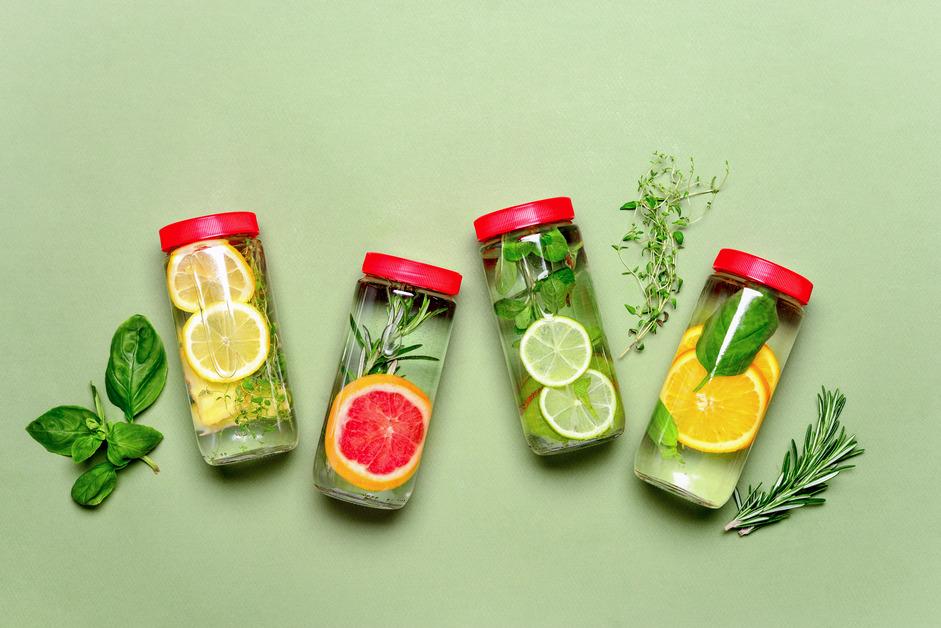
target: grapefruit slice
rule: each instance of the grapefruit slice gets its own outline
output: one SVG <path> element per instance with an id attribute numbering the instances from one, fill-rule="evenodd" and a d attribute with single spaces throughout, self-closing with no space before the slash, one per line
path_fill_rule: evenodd
<path id="1" fill-rule="evenodd" d="M 325 453 L 330 464 L 339 476 L 355 486 L 368 491 L 382 491 L 394 489 L 408 481 L 418 467 L 431 414 L 431 402 L 419 388 L 400 376 L 384 374 L 364 376 L 349 383 L 337 394 L 329 413 L 325 434 Z"/>

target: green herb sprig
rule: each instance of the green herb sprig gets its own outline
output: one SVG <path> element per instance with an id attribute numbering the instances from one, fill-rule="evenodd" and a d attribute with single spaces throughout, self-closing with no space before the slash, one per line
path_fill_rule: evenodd
<path id="1" fill-rule="evenodd" d="M 416 307 L 414 297 L 402 294 L 394 289 L 387 288 L 387 322 L 379 336 L 372 336 L 365 325 L 359 327 L 351 313 L 349 321 L 356 341 L 362 350 L 355 379 L 370 374 L 394 374 L 400 362 L 406 360 L 420 360 L 437 361 L 438 357 L 411 353 L 421 348 L 422 344 L 404 345 L 403 339 L 418 329 L 424 322 L 433 317 L 445 312 L 447 308 L 431 309 L 431 299 L 423 293 L 420 305 Z"/>
<path id="2" fill-rule="evenodd" d="M 734 519 L 725 526 L 726 531 L 736 530 L 740 536 L 745 536 L 760 528 L 786 519 L 793 509 L 823 504 L 825 499 L 816 496 L 827 489 L 827 482 L 843 471 L 855 467 L 845 462 L 865 452 L 858 446 L 855 436 L 848 436 L 838 420 L 847 401 L 839 390 L 829 391 L 823 388 L 817 399 L 818 419 L 816 425 L 809 425 L 805 434 L 802 451 L 798 451 L 796 443 L 792 440 L 782 466 L 782 470 L 774 484 L 768 491 L 761 491 L 761 485 L 748 488 L 747 495 L 743 500 L 736 488 L 734 498 L 738 511 Z"/>
<path id="3" fill-rule="evenodd" d="M 107 394 L 112 403 L 124 412 L 125 421 L 112 423 L 108 420 L 96 386 L 90 384 L 95 411 L 78 406 L 56 406 L 30 423 L 26 429 L 30 436 L 52 453 L 70 457 L 77 463 L 87 462 L 100 452 L 104 453 L 103 460 L 92 466 L 77 479 L 71 490 L 72 499 L 81 506 L 96 507 L 109 496 L 117 485 L 117 471 L 124 468 L 133 460 L 141 460 L 157 474 L 160 468 L 148 455 L 164 438 L 158 430 L 134 422 L 138 416 L 155 402 L 165 386 L 167 370 L 165 349 L 159 336 L 147 319 L 140 315 L 134 315 L 118 327 L 112 339 L 110 356 L 105 376 Z"/>
<path id="4" fill-rule="evenodd" d="M 635 212 L 638 219 L 613 247 L 626 270 L 622 274 L 632 278 L 640 292 L 641 303 L 625 304 L 625 308 L 634 321 L 628 333 L 632 340 L 619 357 L 623 357 L 632 350 L 643 351 L 645 337 L 664 325 L 669 319 L 668 308 L 675 309 L 677 304 L 676 296 L 682 288 L 683 280 L 677 273 L 676 258 L 685 241 L 684 230 L 701 219 L 712 206 L 716 196 L 724 185 L 730 172 L 728 162 L 725 163 L 725 173 L 721 180 L 714 176 L 707 184 L 695 172 L 695 164 L 691 157 L 688 170 L 679 168 L 674 156 L 655 151 L 649 170 L 638 181 L 639 199 L 625 203 L 620 209 Z M 628 262 L 624 257 L 625 251 L 639 251 L 640 263 Z M 694 207 L 694 199 L 704 196 L 704 203 Z"/>
<path id="5" fill-rule="evenodd" d="M 526 330 L 532 322 L 546 315 L 555 315 L 569 303 L 570 296 L 575 287 L 576 277 L 574 271 L 581 243 L 571 246 L 558 227 L 537 235 L 529 235 L 517 241 L 503 234 L 495 270 L 496 280 L 495 284 L 498 295 L 510 295 L 495 302 L 494 309 L 498 317 L 513 320 L 515 329 L 520 332 Z M 514 288 L 521 285 L 521 289 L 511 294 Z"/>

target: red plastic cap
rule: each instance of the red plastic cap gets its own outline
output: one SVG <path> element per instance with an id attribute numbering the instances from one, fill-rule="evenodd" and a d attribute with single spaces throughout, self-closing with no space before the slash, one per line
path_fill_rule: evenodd
<path id="1" fill-rule="evenodd" d="M 228 212 L 208 215 L 172 223 L 160 229 L 159 234 L 162 250 L 167 253 L 180 246 L 207 239 L 218 238 L 240 234 L 252 236 L 258 236 L 259 230 L 256 215 L 251 212 Z"/>
<path id="2" fill-rule="evenodd" d="M 448 295 L 458 295 L 462 280 L 462 275 L 454 271 L 443 268 L 390 255 L 373 252 L 367 252 L 361 269 L 365 274 L 384 278 L 442 293 Z"/>
<path id="3" fill-rule="evenodd" d="M 721 249 L 714 262 L 713 266 L 715 270 L 729 273 L 749 279 L 765 285 L 794 298 L 804 306 L 808 303 L 813 287 L 812 282 L 798 273 L 765 259 L 734 249 Z"/>
<path id="4" fill-rule="evenodd" d="M 556 197 L 531 202 L 502 209 L 478 217 L 474 222 L 477 239 L 482 242 L 511 231 L 541 224 L 566 221 L 570 221 L 575 217 L 571 199 L 567 197 Z"/>

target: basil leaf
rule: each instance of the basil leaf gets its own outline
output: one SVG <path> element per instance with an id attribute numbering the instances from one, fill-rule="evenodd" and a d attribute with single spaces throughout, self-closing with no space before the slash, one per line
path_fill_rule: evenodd
<path id="1" fill-rule="evenodd" d="M 96 453 L 104 439 L 99 434 L 93 434 L 79 437 L 73 442 L 71 448 L 71 456 L 76 463 L 83 462 Z"/>
<path id="2" fill-rule="evenodd" d="M 117 483 L 117 475 L 113 466 L 107 461 L 94 466 L 77 478 L 71 490 L 71 496 L 76 503 L 85 506 L 97 506 L 110 495 Z"/>
<path id="3" fill-rule="evenodd" d="M 647 434 L 658 447 L 661 457 L 665 459 L 675 459 L 682 462 L 682 458 L 678 452 L 678 430 L 672 415 L 659 398 L 656 407 L 647 429 Z"/>
<path id="4" fill-rule="evenodd" d="M 124 461 L 141 457 L 147 454 L 159 444 L 164 436 L 158 431 L 145 425 L 120 422 L 110 425 L 108 436 L 108 459 L 117 466 L 121 465 Z"/>
<path id="5" fill-rule="evenodd" d="M 502 318 L 514 318 L 527 307 L 526 301 L 521 299 L 513 299 L 505 298 L 494 303 L 494 309 L 497 315 Z"/>
<path id="6" fill-rule="evenodd" d="M 122 409 L 128 421 L 133 421 L 134 417 L 153 404 L 165 386 L 167 370 L 167 361 L 163 344 L 159 336 L 147 319 L 141 315 L 134 315 L 118 327 L 112 339 L 110 356 L 106 372 L 106 387 L 108 396 L 112 403 Z"/>
<path id="7" fill-rule="evenodd" d="M 515 262 L 519 261 L 534 251 L 536 247 L 532 241 L 524 240 L 519 241 L 511 240 L 507 240 L 502 243 L 502 256 L 506 261 Z"/>
<path id="8" fill-rule="evenodd" d="M 573 286 L 575 279 L 574 273 L 570 268 L 566 267 L 554 272 L 547 277 L 536 282 L 534 286 L 534 290 L 539 293 L 547 309 L 553 314 L 557 314 L 560 309 L 565 306 L 566 299 Z"/>
<path id="9" fill-rule="evenodd" d="M 82 407 L 76 406 L 59 406 L 51 409 L 30 423 L 26 428 L 29 435 L 49 451 L 64 456 L 72 456 L 72 445 L 77 439 L 95 433 L 89 427 L 89 423 L 97 424 L 98 418 L 94 413 Z"/>
<path id="10" fill-rule="evenodd" d="M 539 236 L 539 256 L 548 262 L 561 262 L 569 253 L 569 244 L 562 232 L 557 227 L 546 232 Z"/>
<path id="11" fill-rule="evenodd" d="M 777 297 L 768 290 L 745 287 L 727 299 L 708 319 L 696 347 L 697 358 L 708 374 L 696 388 L 698 390 L 716 376 L 728 376 L 741 374 L 747 370 L 757 353 L 778 328 Z"/>

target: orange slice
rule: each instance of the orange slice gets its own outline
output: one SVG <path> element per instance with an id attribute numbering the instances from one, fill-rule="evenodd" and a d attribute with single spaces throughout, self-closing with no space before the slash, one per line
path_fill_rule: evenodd
<path id="1" fill-rule="evenodd" d="M 753 360 L 752 365 L 758 370 L 766 384 L 769 395 L 774 391 L 780 377 L 781 371 L 780 365 L 773 351 L 766 343 Z M 682 337 L 673 360 L 674 364 L 684 354 L 689 351 L 694 351 L 703 330 L 702 324 L 688 328 Z"/>
<path id="2" fill-rule="evenodd" d="M 394 489 L 408 481 L 418 467 L 431 414 L 431 401 L 419 388 L 404 378 L 395 375 L 377 374 L 362 377 L 349 383 L 337 394 L 328 417 L 325 434 L 325 453 L 329 463 L 339 476 L 355 486 L 368 491 L 382 491 Z"/>
<path id="3" fill-rule="evenodd" d="M 683 445 L 699 451 L 710 453 L 727 453 L 741 450 L 749 446 L 756 436 L 765 412 L 769 398 L 765 382 L 754 366 L 741 375 L 716 377 L 697 391 L 693 391 L 706 375 L 706 371 L 699 362 L 694 351 L 686 351 L 671 367 L 661 392 L 661 400 L 672 415 L 678 431 L 678 439 Z"/>

